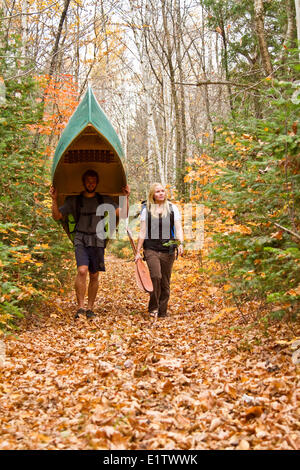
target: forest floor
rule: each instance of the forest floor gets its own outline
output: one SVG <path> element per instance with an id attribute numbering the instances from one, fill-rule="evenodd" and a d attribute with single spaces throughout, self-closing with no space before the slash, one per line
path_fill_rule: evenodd
<path id="1" fill-rule="evenodd" d="M 251 324 L 251 312 L 246 324 L 238 311 L 226 303 L 221 290 L 216 287 L 198 270 L 194 259 L 187 257 L 176 261 L 172 278 L 169 317 L 152 322 L 147 314 L 148 295 L 138 290 L 135 284 L 133 263 L 109 256 L 106 263 L 107 271 L 101 274 L 101 285 L 95 310 L 97 318 L 90 321 L 83 317 L 76 321 L 73 318 L 76 306 L 71 285 L 69 294 L 55 299 L 42 307 L 39 315 L 28 315 L 17 337 L 11 336 L 5 340 L 6 358 L 0 369 L 0 449 L 264 449 L 300 449 L 299 422 L 299 399 L 297 403 L 297 366 L 292 362 L 293 348 L 299 336 L 295 324 L 273 323 L 266 329 L 263 323 Z"/>

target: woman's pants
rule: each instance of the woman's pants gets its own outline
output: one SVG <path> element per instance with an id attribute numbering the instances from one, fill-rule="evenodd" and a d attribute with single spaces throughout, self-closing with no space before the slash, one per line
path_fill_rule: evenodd
<path id="1" fill-rule="evenodd" d="M 164 252 L 147 249 L 144 252 L 145 257 L 150 273 L 153 285 L 153 291 L 150 295 L 150 299 L 148 307 L 148 311 L 151 312 L 158 310 L 159 316 L 165 316 L 167 313 L 167 307 L 170 294 L 170 281 L 172 269 L 175 257 L 175 253 L 171 254 Z"/>

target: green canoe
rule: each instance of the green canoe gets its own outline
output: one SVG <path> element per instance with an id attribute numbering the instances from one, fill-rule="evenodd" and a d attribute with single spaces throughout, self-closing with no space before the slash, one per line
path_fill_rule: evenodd
<path id="1" fill-rule="evenodd" d="M 122 189 L 127 183 L 123 164 L 124 154 L 120 141 L 110 122 L 98 103 L 90 86 L 73 114 L 63 132 L 56 148 L 52 166 L 52 182 L 58 193 L 58 206 L 62 205 L 67 195 L 79 194 L 83 189 L 81 177 L 86 170 L 93 169 L 99 173 L 99 183 L 97 189 L 99 193 L 116 197 L 122 194 Z"/>

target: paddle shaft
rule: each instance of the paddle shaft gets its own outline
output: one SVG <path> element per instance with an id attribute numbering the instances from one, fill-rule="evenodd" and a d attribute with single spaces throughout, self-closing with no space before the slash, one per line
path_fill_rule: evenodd
<path id="1" fill-rule="evenodd" d="M 132 237 L 131 231 L 127 228 L 127 232 L 130 242 L 134 255 L 138 254 L 137 253 L 137 249 L 136 246 Z"/>

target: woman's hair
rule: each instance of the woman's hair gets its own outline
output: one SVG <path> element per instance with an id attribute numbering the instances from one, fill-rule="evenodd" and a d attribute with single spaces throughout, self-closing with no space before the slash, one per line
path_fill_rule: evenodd
<path id="1" fill-rule="evenodd" d="M 160 183 L 153 183 L 150 187 L 150 188 L 147 199 L 147 207 L 148 211 L 150 211 L 152 216 L 157 217 L 158 217 L 157 210 L 158 205 L 155 203 L 154 196 L 156 189 L 159 186 L 163 187 L 166 190 L 162 184 Z M 163 204 L 163 208 L 162 215 L 164 218 L 168 213 L 169 211 L 169 207 L 167 197 L 167 191 L 165 194 L 165 200 Z"/>

